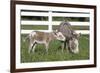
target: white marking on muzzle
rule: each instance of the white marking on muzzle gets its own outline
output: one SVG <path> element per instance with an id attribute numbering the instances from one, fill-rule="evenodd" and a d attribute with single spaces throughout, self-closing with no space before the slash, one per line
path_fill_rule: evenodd
<path id="1" fill-rule="evenodd" d="M 64 36 L 61 32 L 58 32 L 58 36 L 59 38 L 57 39 L 64 41 L 65 41 L 66 38 Z"/>
<path id="2" fill-rule="evenodd" d="M 75 39 L 74 42 L 76 45 L 75 50 L 74 48 L 73 53 L 79 53 L 79 49 L 78 46 L 79 48 L 79 43 L 77 39 Z"/>

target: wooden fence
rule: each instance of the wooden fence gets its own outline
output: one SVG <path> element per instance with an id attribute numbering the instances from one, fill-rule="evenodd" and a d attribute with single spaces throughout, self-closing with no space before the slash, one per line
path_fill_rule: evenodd
<path id="1" fill-rule="evenodd" d="M 34 12 L 22 11 L 21 14 L 21 16 L 28 16 L 26 17 L 33 16 L 39 16 L 48 17 L 48 20 L 46 21 L 36 21 L 32 20 L 34 21 L 30 20 L 21 20 L 21 25 L 47 25 L 48 26 L 48 30 L 37 30 L 40 31 L 49 32 L 53 30 L 53 25 L 58 25 L 62 22 L 60 21 L 53 21 L 52 18 L 55 17 L 89 17 L 89 14 L 81 13 L 55 13 L 51 11 L 45 12 Z M 84 20 L 84 22 L 76 21 L 73 22 L 73 21 L 68 22 L 71 23 L 72 26 L 84 26 L 82 27 L 87 26 L 91 25 L 90 24 L 89 22 L 85 22 Z M 74 31 L 78 32 L 76 33 L 89 34 L 89 29 L 85 30 L 82 30 L 78 29 Z M 26 29 L 21 29 L 21 33 L 23 34 L 27 34 L 33 31 L 34 29 L 29 30 L 31 29 L 24 30 Z"/>

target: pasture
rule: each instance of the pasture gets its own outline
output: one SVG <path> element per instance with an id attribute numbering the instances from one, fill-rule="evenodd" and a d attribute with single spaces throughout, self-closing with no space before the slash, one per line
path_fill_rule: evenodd
<path id="1" fill-rule="evenodd" d="M 63 11 L 58 9 L 58 11 L 51 10 L 53 9 L 51 8 L 47 9 L 49 10 L 44 11 L 44 8 L 43 10 L 39 10 L 38 12 L 37 8 L 34 12 L 34 10 L 21 10 L 21 42 L 20 40 L 21 44 L 21 62 L 23 63 L 30 62 L 28 63 L 33 62 L 39 62 L 56 61 L 60 61 L 77 60 L 84 60 L 89 59 L 89 31 L 90 21 L 89 12 L 88 14 L 84 13 L 79 13 L 80 11 L 77 13 L 69 10 L 67 11 L 68 10 Z M 35 51 L 35 53 L 34 53 L 29 54 L 28 52 L 28 48 L 29 42 L 28 40 L 24 42 L 23 41 L 23 40 L 26 36 L 28 34 L 34 30 L 38 30 L 47 32 L 51 32 L 50 31 L 58 29 L 58 27 L 62 21 L 65 21 L 63 20 L 68 20 L 72 26 L 72 27 L 75 31 L 79 33 L 79 32 L 83 34 L 82 35 L 79 40 L 79 53 L 77 54 L 73 54 L 68 51 L 68 50 L 64 49 L 63 53 L 62 50 L 60 46 L 61 46 L 61 42 L 56 40 L 51 41 L 49 47 L 48 54 L 46 53 L 45 46 L 43 45 L 37 45 Z"/>
<path id="2" fill-rule="evenodd" d="M 67 51 L 69 50 L 67 49 L 68 50 L 64 49 L 64 52 L 60 51 L 63 49 L 60 48 L 61 42 L 56 40 L 54 40 L 51 42 L 50 43 L 49 47 L 48 54 L 46 54 L 45 46 L 43 45 L 37 45 L 35 51 L 35 53 L 33 53 L 29 54 L 28 51 L 28 46 L 29 42 L 27 39 L 24 43 L 23 40 L 26 36 L 25 34 L 21 34 L 21 61 L 22 63 L 35 62 L 40 62 L 55 61 L 61 61 L 76 60 L 84 60 L 89 59 L 89 35 L 82 35 L 79 40 L 79 51 L 81 51 L 77 54 L 73 54 Z"/>

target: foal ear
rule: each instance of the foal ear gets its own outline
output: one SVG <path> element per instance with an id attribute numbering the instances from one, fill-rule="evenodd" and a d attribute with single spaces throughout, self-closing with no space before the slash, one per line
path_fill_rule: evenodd
<path id="1" fill-rule="evenodd" d="M 56 32 L 58 32 L 57 28 L 55 31 Z"/>
<path id="2" fill-rule="evenodd" d="M 53 31 L 54 35 L 57 35 L 56 31 L 54 29 Z"/>
<path id="3" fill-rule="evenodd" d="M 53 32 L 56 36 L 58 32 L 58 30 L 53 30 Z"/>

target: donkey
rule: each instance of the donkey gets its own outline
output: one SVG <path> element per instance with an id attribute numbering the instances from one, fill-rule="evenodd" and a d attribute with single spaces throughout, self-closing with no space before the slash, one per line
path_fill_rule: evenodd
<path id="1" fill-rule="evenodd" d="M 71 24 L 69 22 L 65 21 L 61 22 L 57 30 L 59 31 L 57 32 L 60 32 L 64 35 L 66 39 L 62 44 L 62 52 L 64 48 L 68 48 L 68 50 L 72 53 L 78 53 L 79 51 L 79 42 L 80 32 L 79 34 L 75 32 L 72 28 Z M 66 47 L 66 45 L 67 45 L 67 46 Z"/>
<path id="2" fill-rule="evenodd" d="M 34 53 L 36 45 L 39 44 L 44 44 L 46 48 L 45 47 L 47 54 L 48 52 L 48 47 L 50 42 L 55 39 L 62 41 L 65 41 L 65 39 L 64 35 L 60 32 L 55 32 L 57 31 L 51 32 L 42 32 L 38 31 L 34 31 L 30 33 L 26 38 L 26 39 L 29 38 L 29 53 L 32 51 Z"/>

